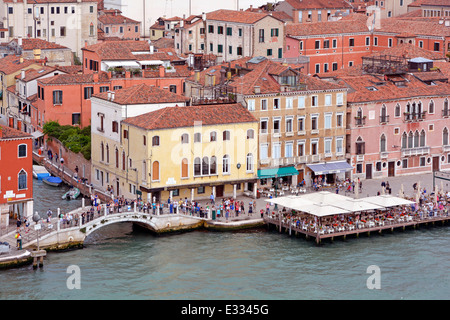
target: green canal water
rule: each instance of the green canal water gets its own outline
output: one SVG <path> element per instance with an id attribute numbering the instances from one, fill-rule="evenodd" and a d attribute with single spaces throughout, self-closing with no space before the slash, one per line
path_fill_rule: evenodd
<path id="1" fill-rule="evenodd" d="M 243 232 L 224 233 L 201 231 L 158 237 L 141 230 L 134 229 L 131 224 L 125 223 L 106 227 L 93 234 L 87 239 L 85 249 L 48 254 L 43 268 L 35 270 L 30 266 L 0 271 L 0 299 L 9 300 L 42 299 L 60 300 L 83 299 L 146 299 L 183 300 L 187 299 L 248 300 L 258 299 L 267 300 L 354 299 L 385 300 L 450 299 L 450 277 L 448 272 L 450 265 L 450 226 L 422 227 L 416 230 L 397 231 L 344 240 L 326 241 L 320 246 L 302 238 L 263 229 Z M 380 272 L 380 289 L 367 289 L 367 279 L 372 275 L 366 271 L 370 265 L 378 265 Z M 80 289 L 68 289 L 67 282 L 69 277 L 68 268 L 74 265 L 80 269 Z M 56 199 L 63 190 L 45 189 L 41 187 L 39 192 L 48 199 Z M 64 203 L 71 206 L 77 203 Z"/>

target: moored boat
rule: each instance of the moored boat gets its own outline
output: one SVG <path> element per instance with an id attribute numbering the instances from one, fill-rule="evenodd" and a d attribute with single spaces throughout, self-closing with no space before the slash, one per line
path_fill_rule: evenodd
<path id="1" fill-rule="evenodd" d="M 47 184 L 51 186 L 59 187 L 62 182 L 62 181 L 59 177 L 55 177 L 51 176 L 49 177 L 43 178 L 42 181 Z"/>
<path id="2" fill-rule="evenodd" d="M 62 196 L 62 199 L 71 200 L 73 200 L 77 198 L 80 194 L 80 190 L 78 189 L 79 188 L 73 187 Z"/>
<path id="3" fill-rule="evenodd" d="M 50 174 L 44 166 L 33 165 L 33 177 L 39 180 L 42 180 L 43 178 L 50 177 Z"/>

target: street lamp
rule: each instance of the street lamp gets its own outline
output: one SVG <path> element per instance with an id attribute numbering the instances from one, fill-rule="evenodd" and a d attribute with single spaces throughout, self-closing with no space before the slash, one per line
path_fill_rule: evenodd
<path id="1" fill-rule="evenodd" d="M 41 218 L 37 211 L 36 211 L 32 218 L 32 220 L 36 223 L 35 228 L 35 229 L 37 232 L 37 249 L 39 252 L 39 231 L 41 228 L 40 224 L 37 223 L 41 220 Z"/>

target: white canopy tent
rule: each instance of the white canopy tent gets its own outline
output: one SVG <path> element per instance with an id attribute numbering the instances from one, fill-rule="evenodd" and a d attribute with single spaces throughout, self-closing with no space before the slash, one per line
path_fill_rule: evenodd
<path id="1" fill-rule="evenodd" d="M 364 201 L 368 202 L 384 207 L 391 207 L 405 205 L 410 205 L 415 203 L 415 202 L 405 199 L 402 198 L 389 195 L 378 195 L 380 196 L 375 196 L 364 198 Z"/>
<path id="2" fill-rule="evenodd" d="M 289 196 L 264 200 L 267 202 L 275 203 L 281 206 L 320 217 L 341 214 L 346 214 L 365 211 L 376 210 L 382 210 L 388 207 L 413 204 L 415 202 L 389 195 L 386 195 L 355 199 L 325 191 L 318 192 L 296 196 Z"/>

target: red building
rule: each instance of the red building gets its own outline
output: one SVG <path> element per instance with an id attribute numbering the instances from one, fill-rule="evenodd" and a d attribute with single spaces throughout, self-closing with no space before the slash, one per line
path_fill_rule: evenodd
<path id="1" fill-rule="evenodd" d="M 9 225 L 10 213 L 17 213 L 17 217 L 30 219 L 33 213 L 33 182 L 32 139 L 31 135 L 18 130 L 0 125 L 0 227 L 4 227 Z"/>
<path id="2" fill-rule="evenodd" d="M 284 58 L 296 58 L 300 56 L 307 56 L 310 61 L 308 73 L 313 74 L 333 71 L 362 63 L 362 58 L 375 52 L 394 47 L 405 43 L 440 54 L 444 58 L 448 51 L 450 39 L 450 28 L 438 18 L 408 17 L 410 16 L 385 19 L 378 21 L 372 22 L 372 18 L 362 14 L 351 14 L 336 21 L 332 21 L 303 24 L 287 24 L 286 29 L 286 47 L 284 53 Z"/>

